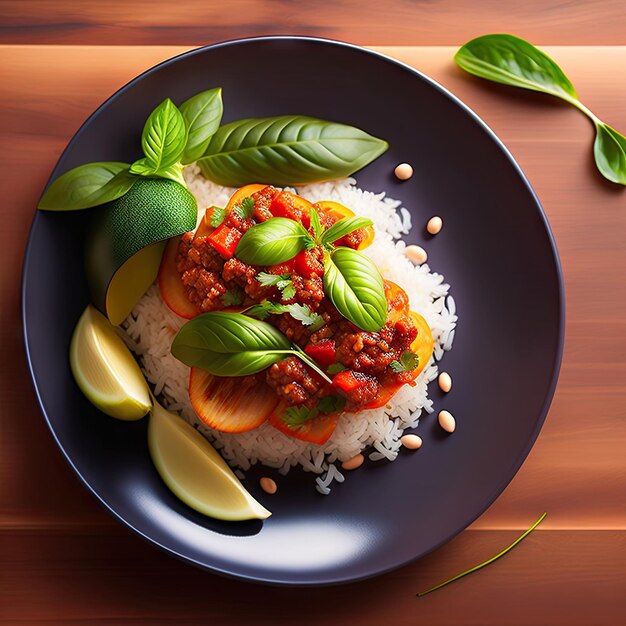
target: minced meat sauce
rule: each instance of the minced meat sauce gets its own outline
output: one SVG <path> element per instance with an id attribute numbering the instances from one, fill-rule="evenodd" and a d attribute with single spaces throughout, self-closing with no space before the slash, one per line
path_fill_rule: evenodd
<path id="1" fill-rule="evenodd" d="M 408 300 L 404 291 L 396 290 L 388 299 L 388 311 L 397 313 L 388 317 L 388 323 L 378 332 L 365 332 L 341 316 L 323 292 L 323 278 L 322 250 L 318 248 L 301 253 L 305 258 L 267 267 L 248 265 L 227 252 L 215 248 L 209 236 L 196 236 L 190 232 L 182 236 L 176 261 L 176 266 L 188 298 L 202 312 L 245 307 L 265 301 L 303 304 L 323 317 L 324 325 L 314 332 L 287 313 L 269 316 L 266 321 L 274 325 L 291 341 L 313 357 L 323 369 L 335 364 L 334 372 L 341 370 L 350 373 L 354 383 L 352 388 L 337 389 L 296 357 L 289 357 L 273 365 L 264 372 L 255 376 L 257 380 L 262 377 L 286 405 L 313 408 L 324 396 L 339 395 L 345 399 L 344 411 L 356 411 L 365 408 L 377 398 L 382 385 L 398 385 L 413 380 L 408 372 L 395 372 L 389 365 L 394 361 L 399 361 L 417 336 L 417 330 L 410 316 L 406 315 Z M 311 226 L 306 206 L 290 200 L 302 200 L 290 193 L 284 203 L 285 193 L 268 185 L 250 196 L 255 205 L 245 217 L 231 210 L 226 214 L 223 223 L 236 240 L 255 224 L 273 218 L 272 203 L 279 193 L 283 194 L 282 216 L 300 221 L 307 229 Z M 261 272 L 278 275 L 289 275 L 296 294 L 286 301 L 277 286 L 263 286 L 256 277 Z M 361 229 L 349 234 L 337 243 L 356 249 L 366 237 L 365 229 Z M 337 221 L 336 217 L 316 206 L 322 226 L 327 228 Z M 316 358 L 319 352 L 324 358 Z"/>

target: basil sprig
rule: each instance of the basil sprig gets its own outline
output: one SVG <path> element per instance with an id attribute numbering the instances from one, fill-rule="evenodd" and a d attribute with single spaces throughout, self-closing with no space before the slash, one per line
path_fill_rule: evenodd
<path id="1" fill-rule="evenodd" d="M 168 97 L 152 111 L 144 126 L 141 141 L 142 149 L 145 156 L 131 164 L 130 173 L 145 176 L 159 176 L 171 178 L 183 184 L 182 169 L 172 167 L 177 164 L 185 148 L 187 133 L 185 121 L 180 111 Z"/>
<path id="2" fill-rule="evenodd" d="M 349 176 L 374 160 L 388 149 L 388 143 L 354 127 L 311 117 L 292 115 L 284 115 L 273 117 L 238 120 L 222 126 L 213 136 L 203 157 L 197 162 L 206 177 L 222 185 L 238 187 L 252 182 L 273 184 L 283 186 Z"/>
<path id="3" fill-rule="evenodd" d="M 325 292 L 333 304 L 342 315 L 364 331 L 377 332 L 385 325 L 387 314 L 387 302 L 384 291 L 383 279 L 374 263 L 367 257 L 355 250 L 345 247 L 338 247 L 332 252 L 325 255 L 325 270 L 323 281 Z"/>
<path id="4" fill-rule="evenodd" d="M 130 190 L 138 178 L 128 173 L 129 164 L 117 162 L 93 162 L 74 168 L 63 174 L 53 181 L 39 203 L 38 209 L 56 211 L 68 211 L 85 209 L 112 201 L 122 196 Z"/>
<path id="5" fill-rule="evenodd" d="M 350 217 L 342 218 L 321 234 L 321 241 L 322 245 L 331 244 L 354 231 L 359 229 L 368 227 L 374 225 L 371 219 L 359 216 L 354 216 Z"/>
<path id="6" fill-rule="evenodd" d="M 553 95 L 576 107 L 591 119 L 595 127 L 594 157 L 597 168 L 604 177 L 617 184 L 626 185 L 626 138 L 613 128 L 603 122 L 584 105 L 579 100 L 573 85 L 561 69 L 551 58 L 528 42 L 510 34 L 490 34 L 473 39 L 461 47 L 454 57 L 457 64 L 466 71 L 479 77 L 500 83 Z"/>
<path id="7" fill-rule="evenodd" d="M 301 251 L 310 246 L 311 237 L 302 224 L 292 219 L 281 217 L 275 217 L 255 225 L 248 229 L 239 242 L 235 252 L 235 256 L 246 263 L 253 265 L 269 266 L 282 263 L 293 258 Z"/>
<path id="8" fill-rule="evenodd" d="M 293 345 L 282 333 L 269 323 L 249 317 L 240 313 L 211 312 L 197 316 L 185 324 L 175 337 L 171 347 L 173 356 L 190 367 L 198 367 L 216 376 L 244 376 L 258 373 L 288 356 L 294 356 L 299 358 L 329 382 L 332 382 L 310 357 Z"/>
<path id="9" fill-rule="evenodd" d="M 188 131 L 187 141 L 181 159 L 181 163 L 186 164 L 192 163 L 202 156 L 208 146 L 210 139 L 219 127 L 223 112 L 222 93 L 221 88 L 214 88 L 195 95 L 183 103 L 180 107 L 180 111 L 186 123 Z"/>

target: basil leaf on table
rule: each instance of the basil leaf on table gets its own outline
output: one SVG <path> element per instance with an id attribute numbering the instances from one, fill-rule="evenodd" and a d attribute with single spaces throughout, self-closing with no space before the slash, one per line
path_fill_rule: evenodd
<path id="1" fill-rule="evenodd" d="M 187 100 L 179 107 L 187 126 L 187 142 L 180 160 L 184 164 L 189 164 L 202 157 L 212 136 L 218 129 L 223 113 L 222 92 L 221 88 L 215 88 L 197 94 Z"/>
<path id="2" fill-rule="evenodd" d="M 626 185 L 626 138 L 614 129 L 603 122 L 583 104 L 579 100 L 574 86 L 561 69 L 551 58 L 528 42 L 520 38 L 507 34 L 490 34 L 471 40 L 459 49 L 454 57 L 456 64 L 469 73 L 495 82 L 540 92 L 555 96 L 574 106 L 590 118 L 596 129 L 596 138 L 594 144 L 594 156 L 597 168 L 603 176 L 614 183 Z"/>
<path id="3" fill-rule="evenodd" d="M 185 121 L 182 114 L 171 100 L 167 98 L 158 106 L 152 112 L 145 123 L 141 140 L 142 147 L 145 157 L 137 161 L 131 165 L 130 171 L 143 176 L 154 175 L 176 164 L 183 153 L 187 139 L 187 131 Z"/>
<path id="4" fill-rule="evenodd" d="M 120 162 L 93 162 L 76 167 L 63 174 L 53 181 L 44 194 L 37 208 L 44 210 L 63 211 L 79 210 L 96 206 L 115 200 L 129 191 L 138 179 L 128 172 L 129 164 Z"/>
<path id="5" fill-rule="evenodd" d="M 353 249 L 345 247 L 340 247 L 325 256 L 325 270 L 323 280 L 324 290 L 333 304 L 342 315 L 364 331 L 377 332 L 385 325 L 387 314 L 387 305 L 382 278 L 374 263 L 367 257 Z"/>
<path id="6" fill-rule="evenodd" d="M 237 187 L 250 183 L 269 183 L 282 186 L 348 176 L 365 166 L 387 150 L 388 143 L 357 128 L 342 124 L 304 116 L 284 115 L 275 117 L 246 119 L 232 122 L 221 127 L 211 139 L 204 155 L 198 162 L 203 174 L 212 181 L 223 185 Z"/>
<path id="7" fill-rule="evenodd" d="M 355 216 L 340 219 L 323 233 L 321 239 L 322 244 L 329 244 L 361 228 L 365 228 L 373 225 L 373 221 L 365 217 Z"/>
<path id="8" fill-rule="evenodd" d="M 236 257 L 248 264 L 265 266 L 279 264 L 292 258 L 306 247 L 306 242 L 311 237 L 300 223 L 288 218 L 276 217 L 255 225 L 246 231 L 239 242 L 235 252 Z"/>

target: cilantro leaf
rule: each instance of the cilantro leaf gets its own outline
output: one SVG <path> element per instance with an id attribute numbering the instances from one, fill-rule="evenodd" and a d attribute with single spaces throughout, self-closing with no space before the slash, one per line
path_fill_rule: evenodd
<path id="1" fill-rule="evenodd" d="M 322 316 L 312 311 L 307 305 L 297 304 L 298 303 L 288 304 L 276 303 L 265 300 L 259 304 L 252 306 L 244 311 L 245 314 L 261 319 L 265 319 L 270 315 L 276 315 L 284 313 L 288 313 L 295 319 L 301 322 L 304 326 L 308 326 L 313 330 L 317 330 L 318 327 L 324 324 L 324 320 Z"/>
<path id="2" fill-rule="evenodd" d="M 304 305 L 295 303 L 289 305 L 285 305 L 288 310 L 287 312 L 295 319 L 301 322 L 303 325 L 311 327 L 312 330 L 317 330 L 317 328 L 313 328 L 313 326 L 317 326 L 321 319 L 321 325 L 319 327 L 324 324 L 324 320 L 321 315 L 312 311 L 308 305 Z"/>
<path id="3" fill-rule="evenodd" d="M 327 368 L 327 372 L 332 375 L 334 375 L 346 370 L 347 368 L 343 365 L 340 363 L 335 363 L 331 365 Z"/>
<path id="4" fill-rule="evenodd" d="M 395 373 L 399 373 L 407 371 L 411 371 L 417 368 L 419 364 L 419 356 L 416 354 L 406 349 L 401 356 L 400 361 L 395 360 L 390 363 L 390 367 Z"/>
<path id="5" fill-rule="evenodd" d="M 225 306 L 234 306 L 241 305 L 244 300 L 244 294 L 241 289 L 237 288 L 232 288 L 225 292 L 222 297 L 222 301 Z"/>
<path id="6" fill-rule="evenodd" d="M 315 417 L 318 413 L 317 407 L 313 407 L 312 409 L 302 406 L 290 406 L 280 416 L 283 421 L 291 428 L 295 429 L 302 425 L 307 421 Z"/>
<path id="7" fill-rule="evenodd" d="M 326 414 L 334 413 L 342 410 L 345 406 L 346 402 L 346 398 L 342 396 L 334 395 L 330 395 L 324 397 L 318 402 L 317 407 L 320 412 Z"/>
<path id="8" fill-rule="evenodd" d="M 246 219 L 252 217 L 255 205 L 254 200 L 250 197 L 245 197 L 240 203 L 235 206 L 233 210 L 237 216 L 238 216 L 242 219 Z"/>
<path id="9" fill-rule="evenodd" d="M 296 295 L 296 291 L 292 281 L 290 273 L 278 274 L 279 275 L 263 272 L 258 272 L 256 279 L 264 286 L 276 286 L 281 291 L 282 299 L 285 300 L 290 300 Z"/>
<path id="10" fill-rule="evenodd" d="M 226 213 L 225 208 L 214 206 L 210 208 L 211 214 L 210 222 L 212 227 L 216 228 L 220 226 L 223 222 L 225 218 Z"/>

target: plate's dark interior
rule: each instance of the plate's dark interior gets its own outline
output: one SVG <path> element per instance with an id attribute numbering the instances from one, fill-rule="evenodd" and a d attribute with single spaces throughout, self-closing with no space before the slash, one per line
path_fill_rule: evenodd
<path id="1" fill-rule="evenodd" d="M 512 478 L 538 434 L 555 387 L 562 342 L 562 287 L 555 249 L 543 213 L 521 172 L 491 132 L 459 102 L 424 77 L 388 59 L 354 47 L 319 40 L 272 38 L 236 42 L 192 52 L 149 71 L 116 94 L 84 124 L 59 162 L 55 176 L 85 161 L 138 159 L 142 124 L 151 109 L 167 95 L 178 103 L 201 90 L 221 85 L 225 102 L 225 120 L 290 113 L 306 114 L 356 125 L 390 142 L 390 151 L 356 176 L 360 186 L 399 198 L 412 213 L 414 228 L 407 240 L 427 246 L 431 266 L 451 284 L 460 319 L 453 350 L 444 357 L 443 368 L 453 374 L 454 388 L 446 398 L 431 384 L 437 408 L 448 408 L 457 418 L 457 432 L 444 436 L 433 415 L 423 417 L 418 431 L 425 443 L 418 453 L 403 452 L 394 464 L 369 463 L 324 498 L 313 489 L 313 476 L 296 473 L 279 480 L 279 494 L 271 498 L 258 490 L 255 471 L 245 485 L 275 513 L 267 522 L 221 523 L 196 514 L 170 494 L 153 468 L 146 445 L 146 420 L 127 424 L 101 415 L 84 399 L 72 380 L 67 357 L 70 334 L 87 300 L 82 271 L 80 235 L 84 219 L 80 214 L 36 214 L 24 268 L 24 325 L 34 379 L 46 417 L 59 444 L 83 480 L 112 511 L 141 534 L 174 553 L 210 569 L 255 580 L 299 584 L 319 584 L 351 580 L 379 573 L 418 557 L 455 535 L 483 512 Z M 432 214 L 443 216 L 444 230 L 436 238 L 427 238 L 423 226 Z M 395 164 L 410 161 L 416 172 L 411 180 L 400 184 L 392 175 Z"/>

